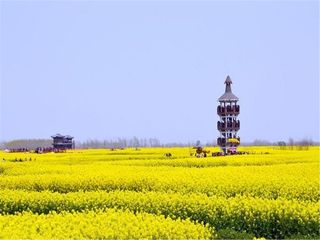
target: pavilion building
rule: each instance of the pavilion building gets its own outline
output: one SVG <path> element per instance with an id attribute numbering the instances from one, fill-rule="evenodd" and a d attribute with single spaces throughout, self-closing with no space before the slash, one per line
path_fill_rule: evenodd
<path id="1" fill-rule="evenodd" d="M 53 144 L 52 144 L 54 149 L 59 150 L 74 149 L 74 144 L 73 137 L 67 135 L 55 134 L 57 135 L 51 136 L 53 139 Z"/>

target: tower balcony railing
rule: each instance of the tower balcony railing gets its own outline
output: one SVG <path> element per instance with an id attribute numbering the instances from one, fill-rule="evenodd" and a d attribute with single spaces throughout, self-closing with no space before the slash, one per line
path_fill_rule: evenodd
<path id="1" fill-rule="evenodd" d="M 53 141 L 54 144 L 65 144 L 72 143 L 72 140 L 65 140 L 61 141 Z"/>
<path id="2" fill-rule="evenodd" d="M 236 115 L 240 113 L 240 106 L 238 105 L 234 105 L 236 106 L 225 106 L 227 107 L 219 106 L 217 108 L 217 114 L 220 116 L 230 114 L 234 114 Z"/>
<path id="3" fill-rule="evenodd" d="M 226 138 L 222 138 L 221 137 L 217 138 L 217 145 L 221 146 L 225 146 L 226 144 Z"/>
<path id="4" fill-rule="evenodd" d="M 226 138 L 220 137 L 218 138 L 217 139 L 217 145 L 221 146 L 238 145 L 240 144 L 240 137 L 232 138 Z M 228 141 L 230 140 L 233 139 L 233 140 L 235 139 L 239 141 L 236 143 L 233 142 L 235 141 Z"/>
<path id="5" fill-rule="evenodd" d="M 220 131 L 224 131 L 229 130 L 238 131 L 240 128 L 240 121 L 238 120 L 236 121 L 226 122 L 222 122 L 218 121 L 217 124 L 217 129 Z"/>

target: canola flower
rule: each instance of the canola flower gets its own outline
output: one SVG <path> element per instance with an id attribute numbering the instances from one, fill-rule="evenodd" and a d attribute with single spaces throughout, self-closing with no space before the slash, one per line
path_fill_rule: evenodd
<path id="1" fill-rule="evenodd" d="M 320 194 L 319 177 L 319 147 L 311 147 L 307 150 L 301 151 L 297 148 L 283 150 L 272 147 L 250 147 L 239 149 L 257 154 L 237 156 L 198 158 L 191 156 L 192 148 L 154 148 L 130 149 L 111 151 L 106 149 L 96 150 L 77 150 L 58 154 L 8 153 L 0 152 L 0 238 L 30 238 L 34 239 L 71 238 L 113 238 L 121 239 L 134 238 L 179 238 L 186 239 L 215 237 L 213 230 L 236 233 L 251 233 L 258 238 L 319 238 L 319 198 Z M 181 223 L 204 228 L 211 233 L 207 235 L 196 234 L 192 235 L 154 235 L 150 232 L 135 235 L 125 236 L 118 232 L 113 235 L 100 235 L 99 230 L 93 230 L 87 235 L 83 234 L 79 223 L 72 220 L 78 218 L 85 222 L 90 229 L 109 228 L 112 224 L 103 219 L 113 219 L 120 227 L 125 219 L 138 219 L 131 222 L 139 222 L 131 229 L 126 225 L 120 231 L 134 233 L 136 229 L 144 229 L 140 214 L 146 214 L 156 218 L 155 222 L 171 220 L 170 226 L 179 228 Z M 39 232 L 50 220 L 64 230 L 46 228 L 48 233 Z M 34 225 L 38 226 L 36 233 L 26 230 Z M 97 222 L 87 220 L 91 216 L 96 214 Z M 165 232 L 169 232 L 169 228 L 157 223 Z M 169 159 L 164 154 L 169 152 L 173 155 Z M 218 151 L 216 147 L 207 150 Z M 15 229 L 7 222 L 14 223 Z M 75 235 L 65 235 L 72 231 Z"/>
<path id="2" fill-rule="evenodd" d="M 227 140 L 229 141 L 227 142 L 231 143 L 235 143 L 239 144 L 241 142 L 237 139 L 235 138 L 231 138 Z"/>
<path id="3" fill-rule="evenodd" d="M 118 166 L 107 164 L 93 163 L 88 166 L 61 166 L 61 169 L 65 168 L 65 172 L 57 173 L 55 167 L 47 166 L 37 166 L 34 162 L 28 166 L 23 166 L 22 170 L 16 171 L 24 171 L 27 173 L 12 174 L 15 170 L 4 171 L 1 177 L 0 185 L 0 189 L 22 189 L 36 191 L 42 191 L 46 190 L 64 193 L 79 191 L 91 191 L 102 190 L 109 191 L 120 190 L 143 191 L 178 192 L 183 194 L 196 193 L 202 193 L 210 196 L 214 195 L 228 197 L 233 197 L 237 195 L 241 195 L 274 199 L 281 197 L 289 199 L 294 199 L 315 201 L 319 201 L 319 194 L 318 163 L 309 163 L 281 164 L 262 166 L 236 166 L 197 168 L 172 167 L 166 166 L 153 167 L 135 166 Z M 33 168 L 30 173 L 28 167 Z"/>
<path id="4" fill-rule="evenodd" d="M 18 190 L 4 190 L 0 192 L 0 214 L 15 214 L 21 212 L 28 211 L 39 214 L 46 214 L 52 212 L 77 211 L 82 212 L 92 210 L 113 208 L 131 211 L 137 213 L 145 212 L 158 215 L 162 215 L 175 219 L 189 219 L 207 224 L 217 229 L 231 228 L 238 231 L 244 231 L 253 233 L 257 236 L 272 238 L 281 238 L 299 234 L 312 237 L 317 237 L 317 231 L 320 227 L 319 219 L 320 207 L 320 203 L 281 199 L 271 200 L 242 196 L 238 196 L 233 198 L 215 197 L 211 197 L 201 194 L 183 195 L 175 193 L 144 192 L 129 192 L 125 191 L 104 192 L 100 191 L 90 192 L 73 192 L 65 194 L 47 192 L 30 192 Z"/>
<path id="5" fill-rule="evenodd" d="M 117 211 L 110 209 L 104 211 L 87 211 L 83 213 L 78 213 L 62 212 L 58 214 L 55 211 L 48 214 L 33 214 L 29 212 L 25 212 L 15 215 L 0 215 L 0 238 L 9 239 L 68 239 L 72 238 L 83 239 L 176 239 L 208 239 L 215 235 L 213 231 L 206 226 L 193 223 L 189 220 L 174 220 L 161 216 L 157 216 L 145 213 L 134 214 L 128 211 Z"/>

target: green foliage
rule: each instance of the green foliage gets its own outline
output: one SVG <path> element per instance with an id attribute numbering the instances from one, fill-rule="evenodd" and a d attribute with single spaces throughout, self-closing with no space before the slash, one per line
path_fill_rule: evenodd
<path id="1" fill-rule="evenodd" d="M 217 232 L 217 239 L 239 239 L 237 240 L 244 239 L 254 239 L 255 235 L 251 233 L 243 232 L 236 231 L 232 229 L 222 229 Z"/>

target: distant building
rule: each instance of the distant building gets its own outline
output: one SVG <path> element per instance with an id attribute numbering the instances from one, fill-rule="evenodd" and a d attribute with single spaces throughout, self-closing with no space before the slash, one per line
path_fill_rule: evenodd
<path id="1" fill-rule="evenodd" d="M 53 148 L 59 150 L 74 149 L 74 144 L 73 137 L 72 137 L 68 135 L 64 135 L 66 136 L 59 134 L 55 134 L 57 135 L 51 136 L 53 139 Z"/>
<path id="2" fill-rule="evenodd" d="M 225 93 L 218 99 L 219 105 L 217 108 L 217 113 L 221 120 L 217 122 L 217 128 L 220 133 L 220 137 L 217 139 L 217 143 L 220 147 L 224 154 L 234 154 L 237 152 L 237 148 L 240 143 L 240 138 L 237 133 L 240 128 L 240 121 L 236 119 L 240 112 L 240 106 L 236 103 L 240 100 L 232 92 L 231 87 L 232 81 L 228 75 L 224 83 L 226 84 Z"/>

